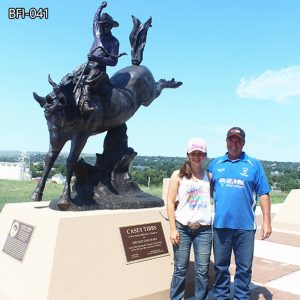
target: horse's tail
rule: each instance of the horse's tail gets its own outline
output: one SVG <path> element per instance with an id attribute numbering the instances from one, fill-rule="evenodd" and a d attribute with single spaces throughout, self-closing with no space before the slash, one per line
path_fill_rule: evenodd
<path id="1" fill-rule="evenodd" d="M 141 24 L 140 20 L 138 19 L 134 16 L 132 16 L 133 24 L 133 28 L 132 30 L 129 38 L 131 46 L 131 60 L 133 65 L 140 65 L 143 59 L 143 53 L 146 42 L 147 34 L 148 30 L 152 25 L 152 20 L 151 16 L 144 24 Z"/>

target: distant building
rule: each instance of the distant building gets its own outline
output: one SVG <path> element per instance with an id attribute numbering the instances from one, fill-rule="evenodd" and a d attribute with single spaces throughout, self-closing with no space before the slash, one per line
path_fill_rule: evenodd
<path id="1" fill-rule="evenodd" d="M 148 166 L 141 166 L 139 165 L 135 166 L 134 164 L 133 168 L 135 168 L 135 169 L 143 171 L 143 170 L 151 167 Z"/>
<path id="2" fill-rule="evenodd" d="M 271 171 L 270 174 L 272 176 L 279 176 L 283 175 L 283 173 L 278 171 L 279 170 L 274 170 L 276 171 Z"/>
<path id="3" fill-rule="evenodd" d="M 30 161 L 25 151 L 23 151 L 20 156 L 19 158 L 19 162 L 0 162 L 0 179 L 19 180 L 31 180 L 32 177 L 30 169 Z"/>
<path id="4" fill-rule="evenodd" d="M 65 176 L 64 176 L 61 174 L 56 174 L 52 176 L 51 181 L 56 183 L 59 184 L 64 184 L 66 180 Z"/>
<path id="5" fill-rule="evenodd" d="M 22 162 L 13 163 L 11 162 L 0 162 L 0 179 L 20 180 L 31 180 L 31 173 L 29 168 Z"/>

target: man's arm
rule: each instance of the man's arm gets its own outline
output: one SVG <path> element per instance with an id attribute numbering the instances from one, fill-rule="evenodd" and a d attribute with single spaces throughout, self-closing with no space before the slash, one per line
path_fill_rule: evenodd
<path id="1" fill-rule="evenodd" d="M 210 197 L 213 198 L 214 186 L 213 187 L 212 173 L 209 171 L 207 171 L 207 173 L 210 185 Z"/>
<path id="2" fill-rule="evenodd" d="M 265 194 L 260 196 L 260 204 L 263 216 L 263 223 L 261 227 L 261 238 L 262 240 L 267 238 L 271 235 L 272 231 L 271 222 L 271 207 L 270 198 L 269 194 Z"/>
<path id="3" fill-rule="evenodd" d="M 98 50 L 102 52 L 100 53 L 102 54 L 94 55 L 90 53 L 88 55 L 88 60 L 91 61 L 97 62 L 99 65 L 104 66 L 114 66 L 116 65 L 118 61 L 118 57 L 124 55 L 124 53 L 123 53 L 119 55 L 119 43 L 117 39 L 113 39 L 112 42 L 111 52 L 107 51 L 106 51 L 104 47 L 101 47 L 101 51 L 100 49 Z"/>
<path id="4" fill-rule="evenodd" d="M 111 42 L 111 49 L 109 53 L 110 54 L 105 54 L 101 57 L 102 63 L 103 64 L 107 66 L 116 66 L 117 62 L 118 62 L 119 48 L 119 43 L 117 39 L 115 38 L 113 38 Z"/>
<path id="5" fill-rule="evenodd" d="M 94 37 L 95 37 L 97 33 L 97 29 L 98 25 L 97 24 L 100 18 L 102 10 L 107 6 L 107 2 L 105 1 L 103 1 L 99 8 L 97 10 L 94 17 L 93 22 L 93 31 Z"/>
<path id="6" fill-rule="evenodd" d="M 98 25 L 97 25 L 99 20 L 102 9 L 101 5 L 97 10 L 94 16 L 93 23 L 93 33 L 94 37 L 95 37 L 97 33 Z"/>

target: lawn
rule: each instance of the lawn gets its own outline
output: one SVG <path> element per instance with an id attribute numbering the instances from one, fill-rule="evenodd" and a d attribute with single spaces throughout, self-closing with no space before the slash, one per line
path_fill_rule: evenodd
<path id="1" fill-rule="evenodd" d="M 36 187 L 37 183 L 29 181 L 5 180 L 0 180 L 0 212 L 5 204 L 6 203 L 11 203 L 26 202 L 31 201 L 31 196 Z M 63 186 L 55 183 L 47 183 L 44 193 L 43 200 L 48 201 L 58 196 L 62 193 Z"/>
<path id="2" fill-rule="evenodd" d="M 4 180 L 0 180 L 0 212 L 5 204 L 6 203 L 11 203 L 26 202 L 31 201 L 31 196 L 36 187 L 37 183 L 29 181 Z M 43 200 L 46 201 L 50 201 L 54 198 L 58 197 L 62 193 L 63 185 L 59 185 L 55 183 L 47 183 L 44 193 Z M 287 193 L 282 193 L 277 191 L 271 193 L 271 203 L 283 203 L 287 196 Z M 141 186 L 141 189 L 146 192 L 152 194 L 156 196 L 161 197 L 162 193 L 162 186 L 158 187 L 149 187 Z"/>

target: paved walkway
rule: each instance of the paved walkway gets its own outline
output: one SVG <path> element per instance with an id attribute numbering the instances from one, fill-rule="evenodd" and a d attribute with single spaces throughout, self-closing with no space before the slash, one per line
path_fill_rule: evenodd
<path id="1" fill-rule="evenodd" d="M 300 300 L 300 233 L 298 230 L 294 231 L 292 227 L 278 228 L 273 223 L 273 232 L 270 238 L 266 240 L 260 240 L 260 226 L 258 226 L 256 237 L 254 254 L 253 269 L 253 273 L 251 287 L 251 300 L 271 299 L 274 300 Z M 280 208 L 280 204 L 272 205 L 272 216 L 274 216 Z M 260 225 L 262 220 L 261 212 L 259 208 L 257 210 L 257 224 Z M 233 259 L 230 268 L 231 274 L 234 275 L 235 265 Z M 214 298 L 211 290 L 209 300 L 215 299 Z M 194 298 L 189 298 L 189 300 L 194 300 Z"/>
<path id="2" fill-rule="evenodd" d="M 276 223 L 273 223 L 273 232 L 269 239 L 263 241 L 259 239 L 260 227 L 259 225 L 258 227 L 255 244 L 253 272 L 253 287 L 251 299 L 272 299 L 285 300 L 296 299 L 300 300 L 300 232 L 297 230 L 293 231 L 293 227 L 284 226 L 286 228 L 278 227 Z M 272 216 L 274 216 L 282 205 L 272 205 Z M 261 213 L 258 209 L 257 216 L 257 224 L 260 225 L 262 221 Z"/>

